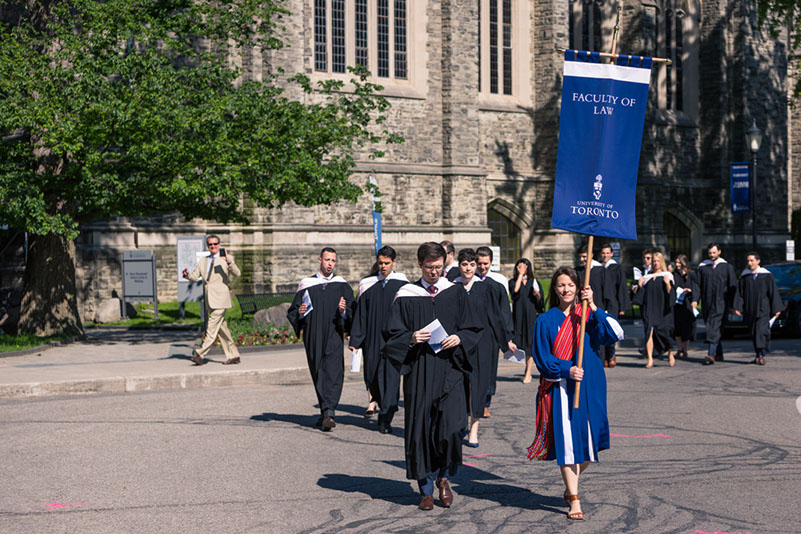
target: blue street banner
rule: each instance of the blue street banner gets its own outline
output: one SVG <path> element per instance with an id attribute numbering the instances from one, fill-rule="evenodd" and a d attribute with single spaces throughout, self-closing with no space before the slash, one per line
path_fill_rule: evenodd
<path id="1" fill-rule="evenodd" d="M 748 162 L 730 162 L 730 188 L 731 210 L 734 213 L 745 213 L 750 212 L 750 166 Z"/>
<path id="2" fill-rule="evenodd" d="M 635 202 L 638 168 L 651 71 L 652 58 L 621 55 L 615 64 L 601 64 L 599 53 L 567 50 L 565 56 L 559 137 L 552 223 L 552 227 L 579 233 L 625 239 L 637 239 Z"/>
<path id="3" fill-rule="evenodd" d="M 380 202 L 380 198 L 374 194 L 372 197 L 372 209 L 373 229 L 376 255 L 382 247 L 382 215 L 380 211 L 377 211 L 377 207 Z M 377 189 L 378 185 L 376 178 L 370 175 L 369 180 L 370 185 L 374 188 L 373 190 Z"/>

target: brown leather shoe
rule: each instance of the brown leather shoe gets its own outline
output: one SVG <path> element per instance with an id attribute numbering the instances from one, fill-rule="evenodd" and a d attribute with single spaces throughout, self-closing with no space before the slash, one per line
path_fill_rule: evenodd
<path id="1" fill-rule="evenodd" d="M 488 407 L 484 407 L 484 411 L 483 415 L 485 418 L 489 418 L 491 417 L 491 413 Z"/>
<path id="2" fill-rule="evenodd" d="M 193 350 L 191 360 L 194 364 L 198 366 L 202 365 L 206 363 L 204 359 L 198 354 L 196 350 Z"/>
<path id="3" fill-rule="evenodd" d="M 434 499 L 432 494 L 423 496 L 418 508 L 424 511 L 430 511 L 434 509 Z"/>
<path id="4" fill-rule="evenodd" d="M 329 431 L 333 429 L 336 425 L 334 418 L 331 416 L 325 416 L 323 419 L 322 426 L 322 430 L 325 431 Z"/>
<path id="5" fill-rule="evenodd" d="M 229 359 L 222 364 L 226 365 L 238 364 L 241 362 L 240 357 L 235 357 Z"/>
<path id="6" fill-rule="evenodd" d="M 608 367 L 610 368 L 614 368 L 617 364 L 616 360 L 616 356 L 612 356 L 609 360 L 608 363 Z"/>
<path id="7" fill-rule="evenodd" d="M 605 368 L 609 367 L 609 360 L 605 359 L 603 361 L 603 367 Z"/>
<path id="8" fill-rule="evenodd" d="M 453 501 L 453 494 L 451 490 L 449 485 L 448 480 L 443 478 L 437 485 L 439 489 L 439 499 L 444 507 L 450 507 Z"/>

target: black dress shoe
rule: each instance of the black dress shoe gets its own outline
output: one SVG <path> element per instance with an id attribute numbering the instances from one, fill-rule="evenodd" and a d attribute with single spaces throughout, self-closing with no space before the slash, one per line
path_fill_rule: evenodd
<path id="1" fill-rule="evenodd" d="M 336 425 L 334 418 L 331 416 L 326 416 L 323 418 L 322 425 L 322 430 L 325 431 L 329 431 L 333 429 Z"/>
<path id="2" fill-rule="evenodd" d="M 432 494 L 423 496 L 418 508 L 424 511 L 430 511 L 434 509 L 434 499 Z"/>
<path id="3" fill-rule="evenodd" d="M 722 353 L 718 353 L 720 354 L 716 354 L 714 358 L 715 361 L 724 361 L 724 358 Z"/>
<path id="4" fill-rule="evenodd" d="M 383 424 L 380 424 L 378 429 L 380 434 L 391 434 L 392 432 L 392 428 L 389 424 L 385 423 L 381 423 Z"/>

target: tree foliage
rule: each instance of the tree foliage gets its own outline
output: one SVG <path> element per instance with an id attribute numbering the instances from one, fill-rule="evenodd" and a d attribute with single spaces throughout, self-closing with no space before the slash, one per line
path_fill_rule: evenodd
<path id="1" fill-rule="evenodd" d="M 793 50 L 798 51 L 801 46 L 801 1 L 797 0 L 758 0 L 758 13 L 760 26 L 767 25 L 772 37 L 776 38 L 783 29 L 789 30 L 792 38 L 791 46 Z M 801 77 L 796 77 L 794 89 L 794 94 L 796 97 L 801 95 Z M 798 61 L 797 54 L 792 54 L 791 61 Z"/>
<path id="2" fill-rule="evenodd" d="M 369 144 L 401 140 L 380 127 L 388 102 L 374 94 L 379 87 L 367 81 L 365 71 L 354 71 L 352 86 L 344 93 L 342 81 L 327 81 L 315 87 L 303 74 L 291 77 L 303 99 L 289 99 L 276 81 L 279 70 L 259 81 L 245 78 L 233 58 L 251 50 L 266 51 L 283 46 L 276 34 L 285 11 L 282 1 L 133 0 L 1 1 L 4 19 L 0 35 L 0 221 L 35 234 L 56 234 L 73 239 L 80 223 L 113 215 L 135 216 L 179 210 L 183 215 L 223 221 L 245 221 L 240 205 L 244 196 L 261 206 L 279 206 L 291 200 L 301 205 L 327 204 L 342 199 L 354 201 L 363 191 L 348 179 L 354 167 L 354 153 Z"/>

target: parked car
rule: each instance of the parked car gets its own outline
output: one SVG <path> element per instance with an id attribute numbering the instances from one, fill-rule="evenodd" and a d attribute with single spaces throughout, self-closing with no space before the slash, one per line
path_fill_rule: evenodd
<path id="1" fill-rule="evenodd" d="M 784 309 L 771 328 L 772 333 L 782 333 L 801 338 L 801 261 L 793 261 L 764 266 L 774 275 L 782 301 L 784 305 Z M 728 315 L 723 326 L 723 335 L 728 338 L 741 333 L 746 333 L 746 328 L 742 316 Z"/>

